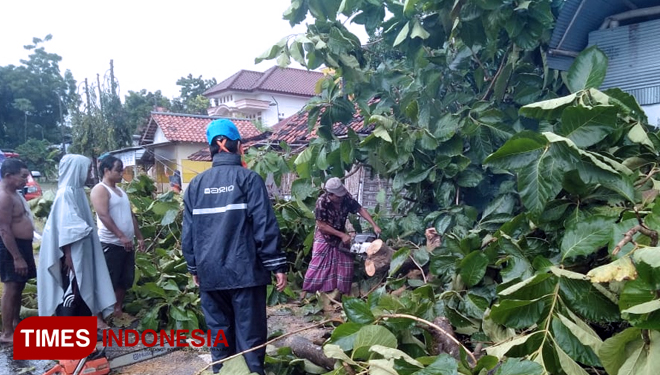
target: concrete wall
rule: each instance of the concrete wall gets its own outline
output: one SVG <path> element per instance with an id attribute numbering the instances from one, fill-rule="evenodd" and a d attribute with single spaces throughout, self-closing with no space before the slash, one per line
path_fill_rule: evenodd
<path id="1" fill-rule="evenodd" d="M 273 105 L 261 111 L 261 123 L 269 127 L 274 125 L 280 121 L 280 118 L 286 118 L 293 115 L 302 109 L 310 98 L 291 95 L 259 92 L 252 93 L 240 92 L 227 92 L 220 95 L 209 97 L 212 98 L 229 97 L 233 100 L 226 101 L 219 105 L 227 106 L 231 108 L 236 106 L 235 102 L 242 99 L 255 99 L 264 101 L 275 104 L 276 101 L 278 105 Z M 240 113 L 232 112 L 233 113 L 223 114 L 229 117 L 243 117 Z M 278 119 L 278 108 L 280 115 Z"/>

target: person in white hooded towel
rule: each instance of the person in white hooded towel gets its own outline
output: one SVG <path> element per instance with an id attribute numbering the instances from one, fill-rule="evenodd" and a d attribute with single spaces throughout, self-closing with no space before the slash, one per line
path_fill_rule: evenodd
<path id="1" fill-rule="evenodd" d="M 90 171 L 91 161 L 84 155 L 66 154 L 59 163 L 59 172 L 58 189 L 42 237 L 37 277 L 39 316 L 65 315 L 87 315 L 107 317 L 112 311 L 116 301 L 110 277 L 84 186 Z M 99 328 L 106 328 L 105 323 L 99 319 Z"/>

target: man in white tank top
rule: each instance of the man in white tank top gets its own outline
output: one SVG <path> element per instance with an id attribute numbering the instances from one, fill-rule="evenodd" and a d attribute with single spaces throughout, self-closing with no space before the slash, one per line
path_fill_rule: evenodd
<path id="1" fill-rule="evenodd" d="M 99 166 L 99 174 L 103 180 L 92 189 L 90 197 L 97 215 L 98 236 L 101 242 L 117 301 L 114 310 L 114 315 L 119 316 L 123 315 L 122 306 L 126 291 L 132 286 L 134 278 L 135 259 L 134 254 L 134 238 L 137 237 L 139 250 L 144 252 L 144 239 L 139 229 L 137 221 L 132 212 L 130 202 L 126 193 L 115 184 L 122 182 L 123 164 L 118 158 L 109 155 L 102 158 Z"/>

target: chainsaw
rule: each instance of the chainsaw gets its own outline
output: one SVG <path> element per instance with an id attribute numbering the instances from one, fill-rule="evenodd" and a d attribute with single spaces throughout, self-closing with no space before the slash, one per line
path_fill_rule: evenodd
<path id="1" fill-rule="evenodd" d="M 339 248 L 339 250 L 347 253 L 354 254 L 362 254 L 366 253 L 367 249 L 371 244 L 375 240 L 379 237 L 375 234 L 369 233 L 359 233 L 354 236 L 351 242 L 350 248 L 342 243 Z"/>
<path id="2" fill-rule="evenodd" d="M 121 355 L 110 359 L 106 358 L 105 347 L 96 351 L 89 356 L 79 360 L 59 360 L 57 364 L 42 375 L 102 375 L 109 374 L 111 370 L 136 363 L 166 354 L 178 348 L 174 346 L 164 346 L 162 347 L 151 347 Z"/>

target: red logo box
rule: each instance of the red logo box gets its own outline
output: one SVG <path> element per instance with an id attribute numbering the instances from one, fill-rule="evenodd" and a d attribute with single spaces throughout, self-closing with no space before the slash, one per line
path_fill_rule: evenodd
<path id="1" fill-rule="evenodd" d="M 97 317 L 30 317 L 21 321 L 15 329 L 13 341 L 13 360 L 54 360 L 81 359 L 86 357 L 94 351 L 97 343 Z"/>

